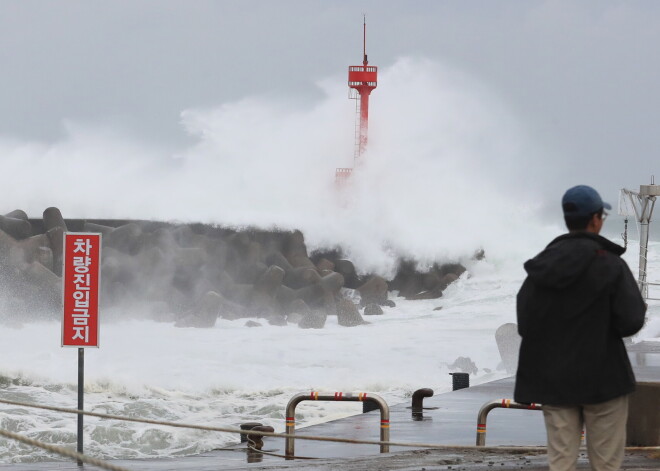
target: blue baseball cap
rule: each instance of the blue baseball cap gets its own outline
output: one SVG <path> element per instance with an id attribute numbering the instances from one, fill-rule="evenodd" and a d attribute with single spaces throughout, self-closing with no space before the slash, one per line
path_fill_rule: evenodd
<path id="1" fill-rule="evenodd" d="M 566 191 L 562 199 L 562 205 L 565 216 L 589 216 L 603 209 L 611 210 L 611 205 L 603 201 L 597 191 L 591 187 L 586 185 L 579 185 L 571 188 Z"/>

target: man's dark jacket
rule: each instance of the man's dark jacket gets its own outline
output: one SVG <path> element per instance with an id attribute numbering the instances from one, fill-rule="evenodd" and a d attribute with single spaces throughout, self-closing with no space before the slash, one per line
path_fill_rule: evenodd
<path id="1" fill-rule="evenodd" d="M 646 306 L 634 278 L 627 265 L 620 257 L 626 249 L 598 235 L 587 232 L 574 232 L 557 237 L 539 254 L 524 265 L 528 275 L 517 296 L 518 331 L 522 337 L 514 397 L 517 402 L 562 405 L 593 404 L 607 401 L 634 391 L 635 379 L 622 338 L 637 333 L 643 325 Z"/>

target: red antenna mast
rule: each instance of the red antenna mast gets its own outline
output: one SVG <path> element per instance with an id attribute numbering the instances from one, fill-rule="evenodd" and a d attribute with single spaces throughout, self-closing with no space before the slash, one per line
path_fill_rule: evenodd
<path id="1" fill-rule="evenodd" d="M 349 66 L 348 76 L 349 98 L 357 100 L 356 111 L 356 140 L 354 158 L 354 163 L 358 161 L 366 150 L 368 139 L 368 117 L 369 97 L 371 93 L 377 86 L 377 67 L 368 65 L 368 57 L 366 51 L 366 14 L 363 20 L 363 66 Z M 346 181 L 352 172 L 353 168 L 338 168 L 336 172 L 336 182 L 341 183 Z"/>

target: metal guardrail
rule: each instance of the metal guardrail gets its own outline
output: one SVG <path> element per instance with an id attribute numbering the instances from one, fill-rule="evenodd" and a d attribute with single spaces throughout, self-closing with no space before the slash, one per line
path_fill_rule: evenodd
<path id="1" fill-rule="evenodd" d="M 486 432 L 487 416 L 490 411 L 496 408 L 523 409 L 526 410 L 542 410 L 542 405 L 534 403 L 528 404 L 524 404 L 518 403 L 510 399 L 498 399 L 485 403 L 479 411 L 477 423 L 476 444 L 478 446 L 485 446 L 486 440 Z"/>
<path id="2" fill-rule="evenodd" d="M 286 435 L 294 435 L 295 431 L 295 409 L 300 402 L 307 401 L 341 401 L 364 402 L 369 401 L 375 403 L 379 409 L 381 418 L 380 425 L 380 442 L 389 442 L 390 432 L 389 425 L 390 414 L 388 404 L 379 396 L 374 394 L 360 393 L 346 393 L 340 392 L 320 394 L 317 390 L 310 393 L 300 393 L 292 397 L 289 401 L 286 408 Z M 293 459 L 294 455 L 295 438 L 288 436 L 285 440 L 285 454 L 288 459 Z M 389 453 L 389 445 L 380 444 L 380 453 Z"/>

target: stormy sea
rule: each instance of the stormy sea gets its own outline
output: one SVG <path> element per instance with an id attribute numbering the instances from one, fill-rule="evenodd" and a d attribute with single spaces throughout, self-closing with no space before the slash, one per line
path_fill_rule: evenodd
<path id="1" fill-rule="evenodd" d="M 557 203 L 550 208 L 539 195 L 559 195 L 569 186 L 562 169 L 552 165 L 552 153 L 530 148 L 524 124 L 481 83 L 453 68 L 422 59 L 404 58 L 380 70 L 380 84 L 372 102 L 369 147 L 354 171 L 351 194 L 338 194 L 333 186 L 334 168 L 352 165 L 355 109 L 346 99 L 344 77 L 321 80 L 313 104 L 258 95 L 208 108 L 184 110 L 180 122 L 191 143 L 175 151 L 107 127 L 66 121 L 61 138 L 51 142 L 25 142 L 0 135 L 0 162 L 6 175 L 30 175 L 29 186 L 21 178 L 7 179 L 0 190 L 5 213 L 20 207 L 35 219 L 46 207 L 57 206 L 67 218 L 111 218 L 193 222 L 303 231 L 309 251 L 340 246 L 363 274 L 374 273 L 390 279 L 400 258 L 415 260 L 422 268 L 437 262 L 461 262 L 467 269 L 435 299 L 406 300 L 395 291 L 388 293 L 395 306 L 383 306 L 383 315 L 367 317 L 369 323 L 346 328 L 329 315 L 323 329 L 301 329 L 295 324 L 246 327 L 246 319 L 219 319 L 209 328 L 182 327 L 148 318 L 139 305 L 124 304 L 101 312 L 100 347 L 85 352 L 85 409 L 109 414 L 217 426 L 233 426 L 255 420 L 283 432 L 285 406 L 292 394 L 311 390 L 379 393 L 390 405 L 408 400 L 414 390 L 430 386 L 438 394 L 451 389 L 451 375 L 458 357 L 468 358 L 472 385 L 505 377 L 494 335 L 498 326 L 515 321 L 515 296 L 525 276 L 522 264 L 563 231 Z M 0 287 L 0 398 L 72 408 L 77 406 L 77 350 L 60 347 L 60 323 L 58 318 L 23 320 L 7 301 L 13 295 Z M 238 441 L 234 435 L 87 418 L 85 422 L 85 451 L 99 458 L 131 458 L 191 455 Z M 76 416 L 0 404 L 0 427 L 41 441 L 73 448 L 76 440 Z M 360 413 L 360 405 L 348 403 L 300 404 L 299 427 Z M 0 462 L 44 461 L 61 458 L 0 438 Z M 651 302 L 647 325 L 633 340 L 660 341 L 660 305 Z M 649 280 L 660 279 L 660 244 L 656 239 L 649 248 Z M 626 259 L 636 275 L 638 247 L 632 237 Z M 620 242 L 620 222 L 610 216 L 608 236 Z M 481 261 L 471 257 L 479 248 L 486 253 Z"/>

